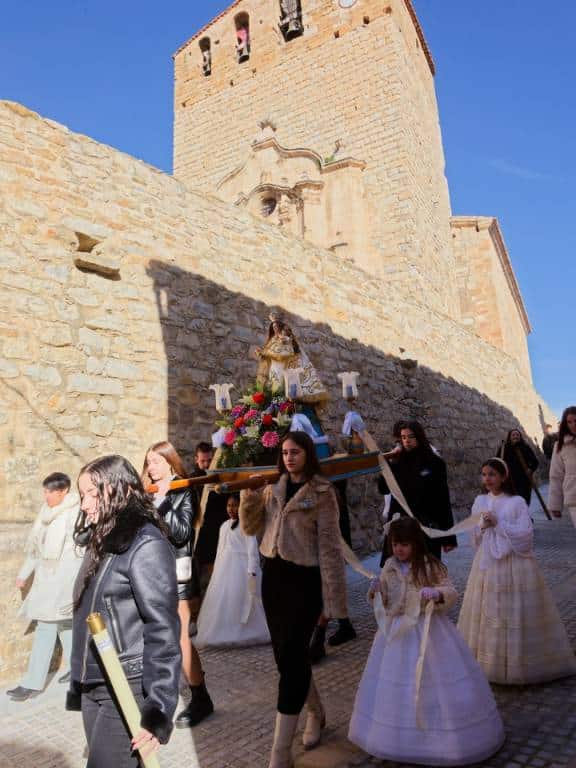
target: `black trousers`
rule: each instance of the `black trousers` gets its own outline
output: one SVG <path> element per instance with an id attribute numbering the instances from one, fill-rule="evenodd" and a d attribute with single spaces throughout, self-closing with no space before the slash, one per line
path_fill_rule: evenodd
<path id="1" fill-rule="evenodd" d="M 311 669 L 309 650 L 312 634 L 322 610 L 322 592 L 320 571 L 319 567 L 300 566 L 277 557 L 272 559 L 265 557 L 262 581 L 262 599 L 273 647 L 276 664 L 280 675 L 277 708 L 281 714 L 294 715 L 300 713 L 306 701 L 311 679 Z"/>
<path id="2" fill-rule="evenodd" d="M 117 703 L 113 697 L 111 690 L 105 683 L 84 689 L 82 693 L 82 715 L 88 747 L 88 760 L 85 768 L 136 768 L 141 765 L 137 753 L 131 753 L 131 739 L 127 726 L 119 712 Z M 144 701 L 141 680 L 131 680 L 130 684 L 140 709 Z"/>

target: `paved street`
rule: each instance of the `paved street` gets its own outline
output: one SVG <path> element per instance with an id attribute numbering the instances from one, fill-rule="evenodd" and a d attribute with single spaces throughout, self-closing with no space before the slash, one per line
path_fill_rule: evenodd
<path id="1" fill-rule="evenodd" d="M 218 711 L 193 731 L 176 731 L 170 745 L 161 752 L 161 765 L 165 768 L 180 766 L 208 768 L 265 768 L 272 736 L 276 682 L 276 675 L 270 647 L 230 651 L 211 651 L 203 654 L 208 684 Z M 519 688 L 494 687 L 506 726 L 507 741 L 500 753 L 483 765 L 492 768 L 562 768 L 576 758 L 576 678 L 547 685 Z M 350 601 L 351 615 L 359 634 L 358 640 L 331 652 L 315 672 L 328 714 L 328 726 L 323 746 L 298 757 L 297 768 L 343 768 L 392 765 L 368 757 L 346 742 L 346 732 L 355 690 L 369 650 L 375 625 L 365 598 L 366 584 L 362 578 L 350 573 Z M 80 768 L 83 764 L 84 742 L 80 715 L 63 710 L 64 688 L 52 681 L 46 693 L 33 701 L 16 704 L 0 693 L 0 765 L 4 768 Z M 576 534 L 568 519 L 549 522 L 535 509 L 537 553 L 569 631 L 572 642 L 576 644 Z M 471 547 L 463 540 L 457 552 L 450 555 L 447 563 L 458 589 L 462 593 L 472 557 Z"/>

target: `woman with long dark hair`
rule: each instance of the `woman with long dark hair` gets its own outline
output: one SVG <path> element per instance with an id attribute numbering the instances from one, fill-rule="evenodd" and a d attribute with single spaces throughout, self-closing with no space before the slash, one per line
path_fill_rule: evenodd
<path id="1" fill-rule="evenodd" d="M 509 431 L 506 440 L 502 442 L 497 452 L 497 456 L 503 460 L 508 467 L 510 479 L 515 494 L 520 496 L 530 505 L 532 486 L 532 477 L 539 464 L 537 457 L 519 429 L 515 428 Z"/>
<path id="2" fill-rule="evenodd" d="M 170 490 L 170 484 L 173 480 L 186 478 L 187 474 L 182 461 L 174 446 L 169 441 L 161 441 L 150 446 L 146 452 L 142 475 L 143 484 L 146 490 L 154 483 L 157 489 L 152 498 L 160 516 L 169 529 L 169 539 L 175 550 L 178 587 L 178 613 L 181 625 L 182 670 L 190 688 L 191 700 L 184 710 L 176 717 L 175 725 L 179 728 L 195 726 L 214 711 L 212 700 L 206 688 L 201 662 L 197 651 L 190 639 L 189 630 L 192 612 L 191 600 L 199 595 L 197 568 L 193 560 L 195 528 L 197 517 L 197 498 L 189 488 Z"/>
<path id="3" fill-rule="evenodd" d="M 167 538 L 168 531 L 144 490 L 140 477 L 132 465 L 120 455 L 110 455 L 92 461 L 81 470 L 78 481 L 81 515 L 76 529 L 89 533 L 86 553 L 74 588 L 73 646 L 71 664 L 71 687 L 67 699 L 67 709 L 81 709 L 88 746 L 88 768 L 127 768 L 140 765 L 135 749 L 149 755 L 169 740 L 178 696 L 178 683 L 181 665 L 175 560 L 173 550 Z M 89 634 L 85 618 L 94 611 L 102 614 L 125 673 L 141 711 L 141 731 L 131 740 Z"/>
<path id="4" fill-rule="evenodd" d="M 345 570 L 340 540 L 338 501 L 333 486 L 321 476 L 313 441 L 304 432 L 290 432 L 283 438 L 280 448 L 278 467 L 281 474 L 279 481 L 263 491 L 242 491 L 240 517 L 243 532 L 248 535 L 262 535 L 261 552 L 264 556 L 262 597 L 276 662 L 280 674 L 275 734 L 269 768 L 290 768 L 293 764 L 291 749 L 300 711 L 307 704 L 307 715 L 303 738 L 304 745 L 308 750 L 318 744 L 325 724 L 325 713 L 313 680 L 309 654 L 310 640 L 317 620 L 322 611 L 335 619 L 347 616 Z"/>
<path id="5" fill-rule="evenodd" d="M 447 476 L 446 464 L 432 447 L 421 424 L 415 420 L 398 423 L 401 449 L 389 462 L 395 478 L 414 516 L 424 526 L 446 531 L 454 525 Z M 427 550 L 440 560 L 443 551 L 448 552 L 457 546 L 457 540 L 455 536 L 439 538 L 426 538 Z M 396 513 L 402 516 L 406 514 L 396 498 L 392 497 L 388 518 L 392 519 Z M 384 478 L 380 477 L 378 481 L 379 491 L 383 494 L 392 493 Z M 382 567 L 387 557 L 387 544 L 384 540 L 381 563 Z"/>
<path id="6" fill-rule="evenodd" d="M 550 486 L 548 503 L 552 514 L 557 517 L 561 517 L 563 508 L 567 507 L 573 523 L 576 527 L 576 406 L 570 406 L 564 410 L 559 429 L 558 440 L 553 451 L 550 473 Z"/>

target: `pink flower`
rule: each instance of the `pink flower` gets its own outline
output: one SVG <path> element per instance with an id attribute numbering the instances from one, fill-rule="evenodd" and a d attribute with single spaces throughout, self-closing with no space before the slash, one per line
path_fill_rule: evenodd
<path id="1" fill-rule="evenodd" d="M 280 440 L 279 436 L 276 432 L 272 431 L 265 431 L 261 438 L 262 445 L 266 448 L 273 448 L 278 445 Z"/>
<path id="2" fill-rule="evenodd" d="M 242 415 L 246 409 L 246 406 L 242 405 L 237 405 L 232 408 L 231 412 L 231 416 L 233 419 L 238 417 Z"/>
<path id="3" fill-rule="evenodd" d="M 236 433 L 234 430 L 231 430 L 227 431 L 224 437 L 224 441 L 227 446 L 232 446 L 234 443 L 236 439 Z"/>
<path id="4" fill-rule="evenodd" d="M 255 418 L 259 413 L 259 411 L 255 409 L 250 409 L 244 414 L 244 418 L 245 422 L 247 422 Z"/>

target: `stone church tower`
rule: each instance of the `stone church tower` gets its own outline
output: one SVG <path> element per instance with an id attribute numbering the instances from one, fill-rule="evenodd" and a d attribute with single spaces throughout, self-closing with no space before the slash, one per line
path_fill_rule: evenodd
<path id="1" fill-rule="evenodd" d="M 354 260 L 370 274 L 382 278 L 385 291 L 396 291 L 453 317 L 458 314 L 457 290 L 453 280 L 455 261 L 451 245 L 450 208 L 434 83 L 434 63 L 410 0 L 239 0 L 184 44 L 175 55 L 175 114 L 174 175 L 192 187 L 200 187 L 265 216 L 272 216 L 288 230 Z"/>

